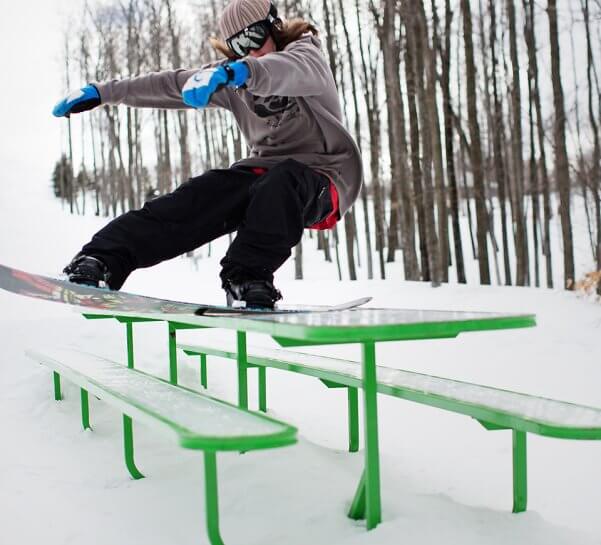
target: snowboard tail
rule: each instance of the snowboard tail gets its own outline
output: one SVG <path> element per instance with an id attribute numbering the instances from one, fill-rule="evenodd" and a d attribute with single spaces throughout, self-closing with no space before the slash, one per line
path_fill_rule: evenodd
<path id="1" fill-rule="evenodd" d="M 162 314 L 193 314 L 207 316 L 254 315 L 321 312 L 329 312 L 353 309 L 366 303 L 372 298 L 367 297 L 332 306 L 277 306 L 274 310 L 266 309 L 240 308 L 175 301 L 110 290 L 72 283 L 68 281 L 27 272 L 0 264 L 0 288 L 13 293 L 34 298 L 93 309 L 120 312 L 132 312 Z"/>

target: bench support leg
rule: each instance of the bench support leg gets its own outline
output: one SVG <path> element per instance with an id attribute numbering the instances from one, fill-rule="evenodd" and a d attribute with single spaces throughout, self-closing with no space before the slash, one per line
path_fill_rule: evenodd
<path id="1" fill-rule="evenodd" d="M 53 374 L 54 397 L 54 398 L 57 402 L 58 401 L 62 400 L 61 383 L 60 378 L 60 374 L 54 371 Z"/>
<path id="2" fill-rule="evenodd" d="M 266 413 L 267 411 L 267 404 L 266 381 L 266 368 L 261 366 L 262 367 L 258 367 L 258 389 L 259 411 Z"/>
<path id="3" fill-rule="evenodd" d="M 80 391 L 81 407 L 82 425 L 84 430 L 91 429 L 89 421 L 89 403 L 88 394 L 87 390 L 81 388 Z"/>
<path id="4" fill-rule="evenodd" d="M 205 354 L 200 354 L 200 378 L 201 386 L 205 389 L 207 389 L 208 385 L 207 368 L 207 355 Z"/>
<path id="5" fill-rule="evenodd" d="M 527 452 L 526 433 L 514 430 L 512 430 L 513 448 L 513 513 L 517 513 L 526 511 L 527 505 Z"/>
<path id="6" fill-rule="evenodd" d="M 367 342 L 363 344 L 362 357 L 362 363 L 364 398 L 365 474 L 365 511 L 366 525 L 368 530 L 376 527 L 381 521 L 380 473 L 379 458 L 378 422 L 377 407 L 377 388 L 375 346 L 375 342 Z"/>
<path id="7" fill-rule="evenodd" d="M 126 334 L 127 356 L 127 364 L 128 368 L 133 369 L 134 367 L 134 356 L 133 333 L 133 323 L 128 321 L 126 324 Z"/>
<path id="8" fill-rule="evenodd" d="M 348 514 L 349 518 L 356 520 L 360 520 L 365 519 L 365 469 L 363 472 L 353 500 Z"/>
<path id="9" fill-rule="evenodd" d="M 348 420 L 349 442 L 349 452 L 357 452 L 359 448 L 359 430 L 358 407 L 358 392 L 357 388 L 349 387 L 347 388 L 348 404 Z"/>
<path id="10" fill-rule="evenodd" d="M 218 493 L 217 477 L 216 454 L 215 452 L 204 451 L 204 458 L 205 488 L 205 500 L 206 526 L 209 540 L 212 545 L 224 545 L 223 541 L 220 534 L 219 525 L 219 516 Z"/>
<path id="11" fill-rule="evenodd" d="M 357 452 L 359 448 L 359 429 L 358 406 L 358 388 L 348 386 L 326 379 L 319 379 L 327 388 L 335 389 L 338 388 L 345 388 L 347 391 L 347 402 L 348 424 L 348 436 L 349 452 Z"/>
<path id="12" fill-rule="evenodd" d="M 133 479 L 140 479 L 145 477 L 137 468 L 134 461 L 134 453 L 133 430 L 132 420 L 128 415 L 123 415 L 123 424 L 124 446 L 125 463 L 128 470 Z"/>
<path id="13" fill-rule="evenodd" d="M 247 372 L 248 366 L 247 355 L 246 332 L 238 331 L 237 334 L 237 356 L 238 378 L 238 406 L 244 409 L 248 409 L 248 385 Z"/>
<path id="14" fill-rule="evenodd" d="M 349 514 L 350 518 L 361 518 L 364 513 L 367 530 L 375 528 L 381 521 L 380 471 L 379 461 L 377 401 L 376 365 L 375 352 L 375 343 L 371 341 L 362 343 L 362 363 L 364 402 L 365 465 L 363 474 L 357 489 Z"/>
<path id="15" fill-rule="evenodd" d="M 177 353 L 176 342 L 176 329 L 175 325 L 169 322 L 168 326 L 169 358 L 169 380 L 171 384 L 178 385 Z"/>

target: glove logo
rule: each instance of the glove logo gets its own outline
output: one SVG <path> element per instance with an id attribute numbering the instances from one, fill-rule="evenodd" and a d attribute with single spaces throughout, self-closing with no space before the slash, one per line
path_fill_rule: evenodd
<path id="1" fill-rule="evenodd" d="M 71 102 L 80 98 L 84 96 L 85 93 L 84 93 L 83 89 L 77 89 L 70 93 L 66 98 L 66 102 Z"/>
<path id="2" fill-rule="evenodd" d="M 211 78 L 215 72 L 215 68 L 210 70 L 204 70 L 200 71 L 193 75 L 193 82 L 199 86 L 203 86 L 208 84 Z"/>

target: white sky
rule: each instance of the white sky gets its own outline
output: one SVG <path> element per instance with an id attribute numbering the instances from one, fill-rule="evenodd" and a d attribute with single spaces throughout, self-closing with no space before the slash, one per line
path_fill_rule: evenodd
<path id="1" fill-rule="evenodd" d="M 66 126 L 65 121 L 54 118 L 51 114 L 52 107 L 61 97 L 56 94 L 62 87 L 60 56 L 62 30 L 69 6 L 82 6 L 82 0 L 36 0 L 32 2 L 19 2 L 3 0 L 0 21 L 0 72 L 1 76 L 0 93 L 0 198 L 7 193 L 1 188 L 6 184 L 40 184 L 49 183 L 52 166 L 61 151 L 61 132 Z"/>

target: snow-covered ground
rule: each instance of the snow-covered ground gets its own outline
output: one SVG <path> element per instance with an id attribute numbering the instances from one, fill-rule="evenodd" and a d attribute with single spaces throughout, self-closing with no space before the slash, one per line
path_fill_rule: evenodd
<path id="1" fill-rule="evenodd" d="M 362 467 L 362 454 L 347 453 L 345 392 L 325 389 L 318 381 L 291 374 L 268 371 L 270 414 L 299 427 L 301 437 L 297 446 L 257 453 L 219 455 L 223 536 L 227 543 L 262 544 L 463 544 L 601 544 L 601 463 L 601 442 L 551 440 L 529 435 L 529 512 L 511 515 L 511 433 L 487 431 L 468 418 L 382 396 L 379 400 L 382 466 L 383 523 L 372 532 L 344 516 Z M 118 323 L 85 320 L 67 306 L 36 301 L 0 292 L 1 391 L 0 402 L 0 543 L 183 544 L 205 543 L 202 486 L 202 456 L 170 444 L 151 430 L 137 424 L 137 462 L 148 479 L 132 482 L 123 466 L 119 413 L 91 398 L 92 433 L 80 431 L 78 390 L 67 384 L 63 403 L 52 401 L 51 372 L 24 357 L 24 348 L 52 344 L 72 344 L 100 354 L 120 358 L 124 356 L 124 330 Z M 334 265 L 325 265 L 309 240 L 305 246 L 306 281 L 293 281 L 293 262 L 286 264 L 276 279 L 288 302 L 333 302 L 372 294 L 375 306 L 387 307 L 532 312 L 538 315 L 538 328 L 462 335 L 455 339 L 383 344 L 378 347 L 378 360 L 382 364 L 601 407 L 601 304 L 575 294 L 540 289 L 446 285 L 439 287 L 399 281 L 391 268 L 388 281 L 337 282 Z M 100 218 L 68 216 L 42 186 L 5 184 L 0 197 L 0 262 L 30 270 L 55 274 L 86 239 L 106 221 Z M 178 259 L 133 274 L 125 287 L 128 291 L 177 299 L 222 302 L 216 273 L 225 241 L 214 243 L 211 256 L 196 261 Z M 165 377 L 167 371 L 166 325 L 142 324 L 135 327 L 139 367 Z M 235 365 L 210 358 L 209 393 L 235 402 Z M 195 388 L 198 383 L 197 360 L 181 355 L 181 382 Z M 358 346 L 307 348 L 325 354 L 359 358 Z M 215 331 L 180 332 L 181 340 L 231 337 L 231 333 Z M 256 334 L 249 342 L 273 347 L 271 339 Z"/>
<path id="2" fill-rule="evenodd" d="M 511 438 L 508 432 L 487 432 L 471 419 L 385 397 L 379 398 L 384 522 L 372 533 L 344 516 L 362 466 L 362 454 L 346 453 L 345 393 L 323 388 L 318 381 L 270 370 L 268 399 L 272 415 L 299 426 L 301 441 L 295 446 L 266 452 L 219 455 L 223 536 L 227 544 L 267 544 L 476 545 L 589 545 L 601 543 L 601 467 L 601 443 L 529 438 L 529 512 L 511 515 Z M 122 464 L 120 414 L 91 398 L 92 432 L 81 432 L 77 390 L 66 383 L 63 403 L 52 401 L 51 373 L 23 356 L 25 347 L 70 343 L 107 356 L 123 357 L 125 332 L 116 322 L 87 322 L 67 307 L 0 293 L 0 544 L 196 544 L 205 543 L 201 454 L 177 448 L 141 425 L 136 425 L 137 462 L 148 478 L 132 482 Z M 293 262 L 287 263 L 276 279 L 288 302 L 335 302 L 361 295 L 374 295 L 374 305 L 392 307 L 535 312 L 540 325 L 530 330 L 467 334 L 452 340 L 396 343 L 379 346 L 378 359 L 383 364 L 588 404 L 601 408 L 601 305 L 573 294 L 535 289 L 446 285 L 434 290 L 427 285 L 401 282 L 400 264 L 387 265 L 387 281 L 338 282 L 334 264 L 325 264 L 308 242 L 305 248 L 305 282 L 293 282 Z M 81 0 L 49 0 L 36 3 L 5 2 L 0 20 L 0 68 L 7 80 L 0 90 L 0 165 L 0 261 L 29 270 L 55 274 L 105 219 L 68 217 L 44 186 L 60 151 L 66 125 L 49 114 L 62 89 L 62 36 L 67 14 L 75 18 L 82 8 Z M 190 261 L 179 259 L 134 274 L 125 287 L 130 291 L 187 300 L 222 302 L 217 275 L 223 244 L 214 245 L 211 258 L 198 259 L 197 270 Z M 138 362 L 145 370 L 166 376 L 166 326 L 146 324 L 135 327 Z M 234 364 L 210 360 L 210 394 L 235 401 Z M 592 269 L 581 214 L 574 214 L 576 265 L 579 276 Z M 195 360 L 180 356 L 180 379 L 194 388 L 199 381 Z M 358 346 L 311 349 L 319 352 L 358 358 Z M 183 340 L 227 334 L 208 331 L 179 333 Z M 256 335 L 250 342 L 272 346 L 270 339 Z M 474 284 L 477 270 L 470 259 L 468 277 Z M 560 257 L 557 237 L 553 255 Z M 562 268 L 556 261 L 556 281 Z"/>

